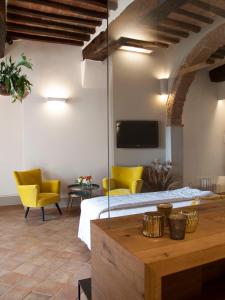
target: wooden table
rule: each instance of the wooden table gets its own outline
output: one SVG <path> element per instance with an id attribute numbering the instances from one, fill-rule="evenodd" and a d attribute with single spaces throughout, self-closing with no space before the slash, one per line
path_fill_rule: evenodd
<path id="1" fill-rule="evenodd" d="M 186 234 L 185 240 L 181 241 L 174 241 L 169 238 L 169 232 L 167 232 L 163 238 L 146 238 L 141 233 L 143 215 L 136 215 L 109 219 L 105 219 L 92 221 L 91 229 L 92 239 L 92 296 L 94 300 L 123 300 L 127 299 L 132 300 L 155 300 L 164 299 L 168 300 L 175 299 L 180 300 L 191 299 L 217 299 L 215 298 L 204 298 L 205 287 L 209 287 L 211 282 L 225 272 L 225 200 L 215 201 L 198 207 L 200 218 L 199 226 L 196 232 L 191 234 Z"/>

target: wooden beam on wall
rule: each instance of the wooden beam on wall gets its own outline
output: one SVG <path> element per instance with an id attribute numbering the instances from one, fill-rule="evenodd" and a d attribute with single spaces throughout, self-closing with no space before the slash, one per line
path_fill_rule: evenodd
<path id="1" fill-rule="evenodd" d="M 91 43 L 87 45 L 83 51 L 83 59 L 90 59 L 95 60 L 99 60 L 101 59 L 96 59 L 96 50 L 97 52 L 99 48 L 103 48 L 107 47 L 107 33 L 106 31 L 102 31 Z"/>
<path id="2" fill-rule="evenodd" d="M 0 3 L 0 58 L 3 58 L 5 53 L 5 49 L 6 33 L 6 2 L 5 0 L 1 0 Z"/>

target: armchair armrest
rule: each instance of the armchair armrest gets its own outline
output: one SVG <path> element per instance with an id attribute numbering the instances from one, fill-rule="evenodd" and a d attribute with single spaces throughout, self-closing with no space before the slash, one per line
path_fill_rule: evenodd
<path id="1" fill-rule="evenodd" d="M 131 184 L 131 192 L 132 194 L 139 193 L 140 193 L 142 188 L 143 182 L 143 180 L 141 179 L 140 179 L 133 181 Z"/>
<path id="2" fill-rule="evenodd" d="M 46 193 L 55 193 L 60 194 L 60 181 L 58 180 L 45 180 L 47 181 L 42 181 L 41 192 Z"/>
<path id="3" fill-rule="evenodd" d="M 103 177 L 102 183 L 103 187 L 104 195 L 107 195 L 108 191 L 116 188 L 116 184 L 114 179 L 113 178 L 109 178 L 105 177 L 104 179 Z"/>
<path id="4" fill-rule="evenodd" d="M 22 202 L 24 206 L 29 207 L 36 207 L 39 195 L 40 189 L 39 190 L 39 185 L 18 185 L 18 191 Z"/>

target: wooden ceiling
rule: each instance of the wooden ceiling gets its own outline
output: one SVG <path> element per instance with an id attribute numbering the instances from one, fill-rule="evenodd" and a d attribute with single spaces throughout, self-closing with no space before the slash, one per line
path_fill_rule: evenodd
<path id="1" fill-rule="evenodd" d="M 96 27 L 101 25 L 103 19 L 107 19 L 108 13 L 107 4 L 107 0 L 8 0 L 6 24 L 7 24 L 7 40 L 25 39 L 75 45 L 76 46 L 82 46 L 84 42 L 90 40 L 91 34 L 95 33 Z M 110 1 L 115 4 L 115 0 Z"/>
<path id="2" fill-rule="evenodd" d="M 115 39 L 118 35 L 123 36 L 121 28 L 122 26 L 126 32 L 126 27 L 135 27 L 147 37 L 145 41 L 159 43 L 157 48 L 165 47 L 165 43 L 169 48 L 169 45 L 178 43 L 183 39 L 189 38 L 190 34 L 198 34 L 204 26 L 213 23 L 216 16 L 225 17 L 225 0 L 168 0 L 158 5 L 154 5 L 152 1 L 148 1 L 149 5 L 147 7 L 147 1 L 139 0 L 139 6 L 138 4 L 138 0 L 135 0 L 133 6 L 131 5 L 127 8 L 127 12 L 123 15 L 122 13 L 115 21 L 110 24 L 108 37 L 109 39 L 109 47 L 116 49 Z M 107 33 L 104 40 L 102 33 L 92 41 L 83 51 L 83 55 L 84 59 L 104 60 L 107 56 L 107 52 L 108 52 L 105 39 L 107 38 Z M 219 59 L 223 54 L 223 49 L 220 49 L 207 61 L 212 64 L 215 59 Z M 145 1 L 145 10 L 143 11 L 142 7 Z M 129 18 L 128 13 L 129 9 L 129 14 L 133 16 L 133 18 Z M 159 44 L 163 42 L 163 46 Z M 119 38 L 116 39 L 118 42 Z"/>
<path id="3" fill-rule="evenodd" d="M 225 17 L 225 0 L 167 0 L 163 2 L 146 0 L 134 0 L 121 15 L 120 15 L 110 24 L 108 32 L 102 32 L 83 49 L 83 59 L 103 60 L 110 54 L 124 44 L 134 44 L 144 47 L 148 46 L 155 49 L 160 48 L 167 48 L 172 44 L 178 44 L 182 39 L 186 39 L 192 34 L 198 34 L 205 25 L 213 24 L 216 16 Z M 6 34 L 8 43 L 18 39 L 25 39 L 82 46 L 91 39 L 91 35 L 95 33 L 97 27 L 102 24 L 102 20 L 107 19 L 107 0 L 8 0 L 7 12 L 6 16 L 0 16 L 1 23 L 6 19 L 7 30 L 1 32 L 0 39 L 4 39 Z M 225 59 L 225 48 L 221 47 L 206 62 L 212 64 L 222 59 Z M 145 37 L 137 41 L 137 36 L 126 35 L 127 28 L 138 29 Z M 117 9 L 117 0 L 109 0 L 110 9 Z M 0 49 L 0 55 L 5 52 L 3 45 Z M 0 0 L 2 5 L 6 0 Z"/>

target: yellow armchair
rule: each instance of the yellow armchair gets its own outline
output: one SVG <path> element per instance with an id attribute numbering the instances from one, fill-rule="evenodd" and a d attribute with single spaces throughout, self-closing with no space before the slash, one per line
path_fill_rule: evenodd
<path id="1" fill-rule="evenodd" d="M 140 193 L 142 188 L 143 180 L 142 181 L 143 167 L 141 166 L 133 167 L 129 167 L 113 166 L 112 169 L 112 178 L 104 178 L 102 182 L 103 186 L 103 190 L 105 195 L 122 195 Z"/>
<path id="2" fill-rule="evenodd" d="M 21 201 L 24 207 L 26 207 L 25 218 L 27 218 L 30 208 L 41 208 L 42 216 L 42 220 L 45 221 L 44 207 L 51 204 L 55 204 L 60 214 L 62 214 L 61 210 L 58 204 L 60 197 L 60 180 L 52 180 L 42 181 L 41 169 L 32 169 L 34 170 L 23 171 L 19 172 L 14 170 L 14 176 Z"/>

